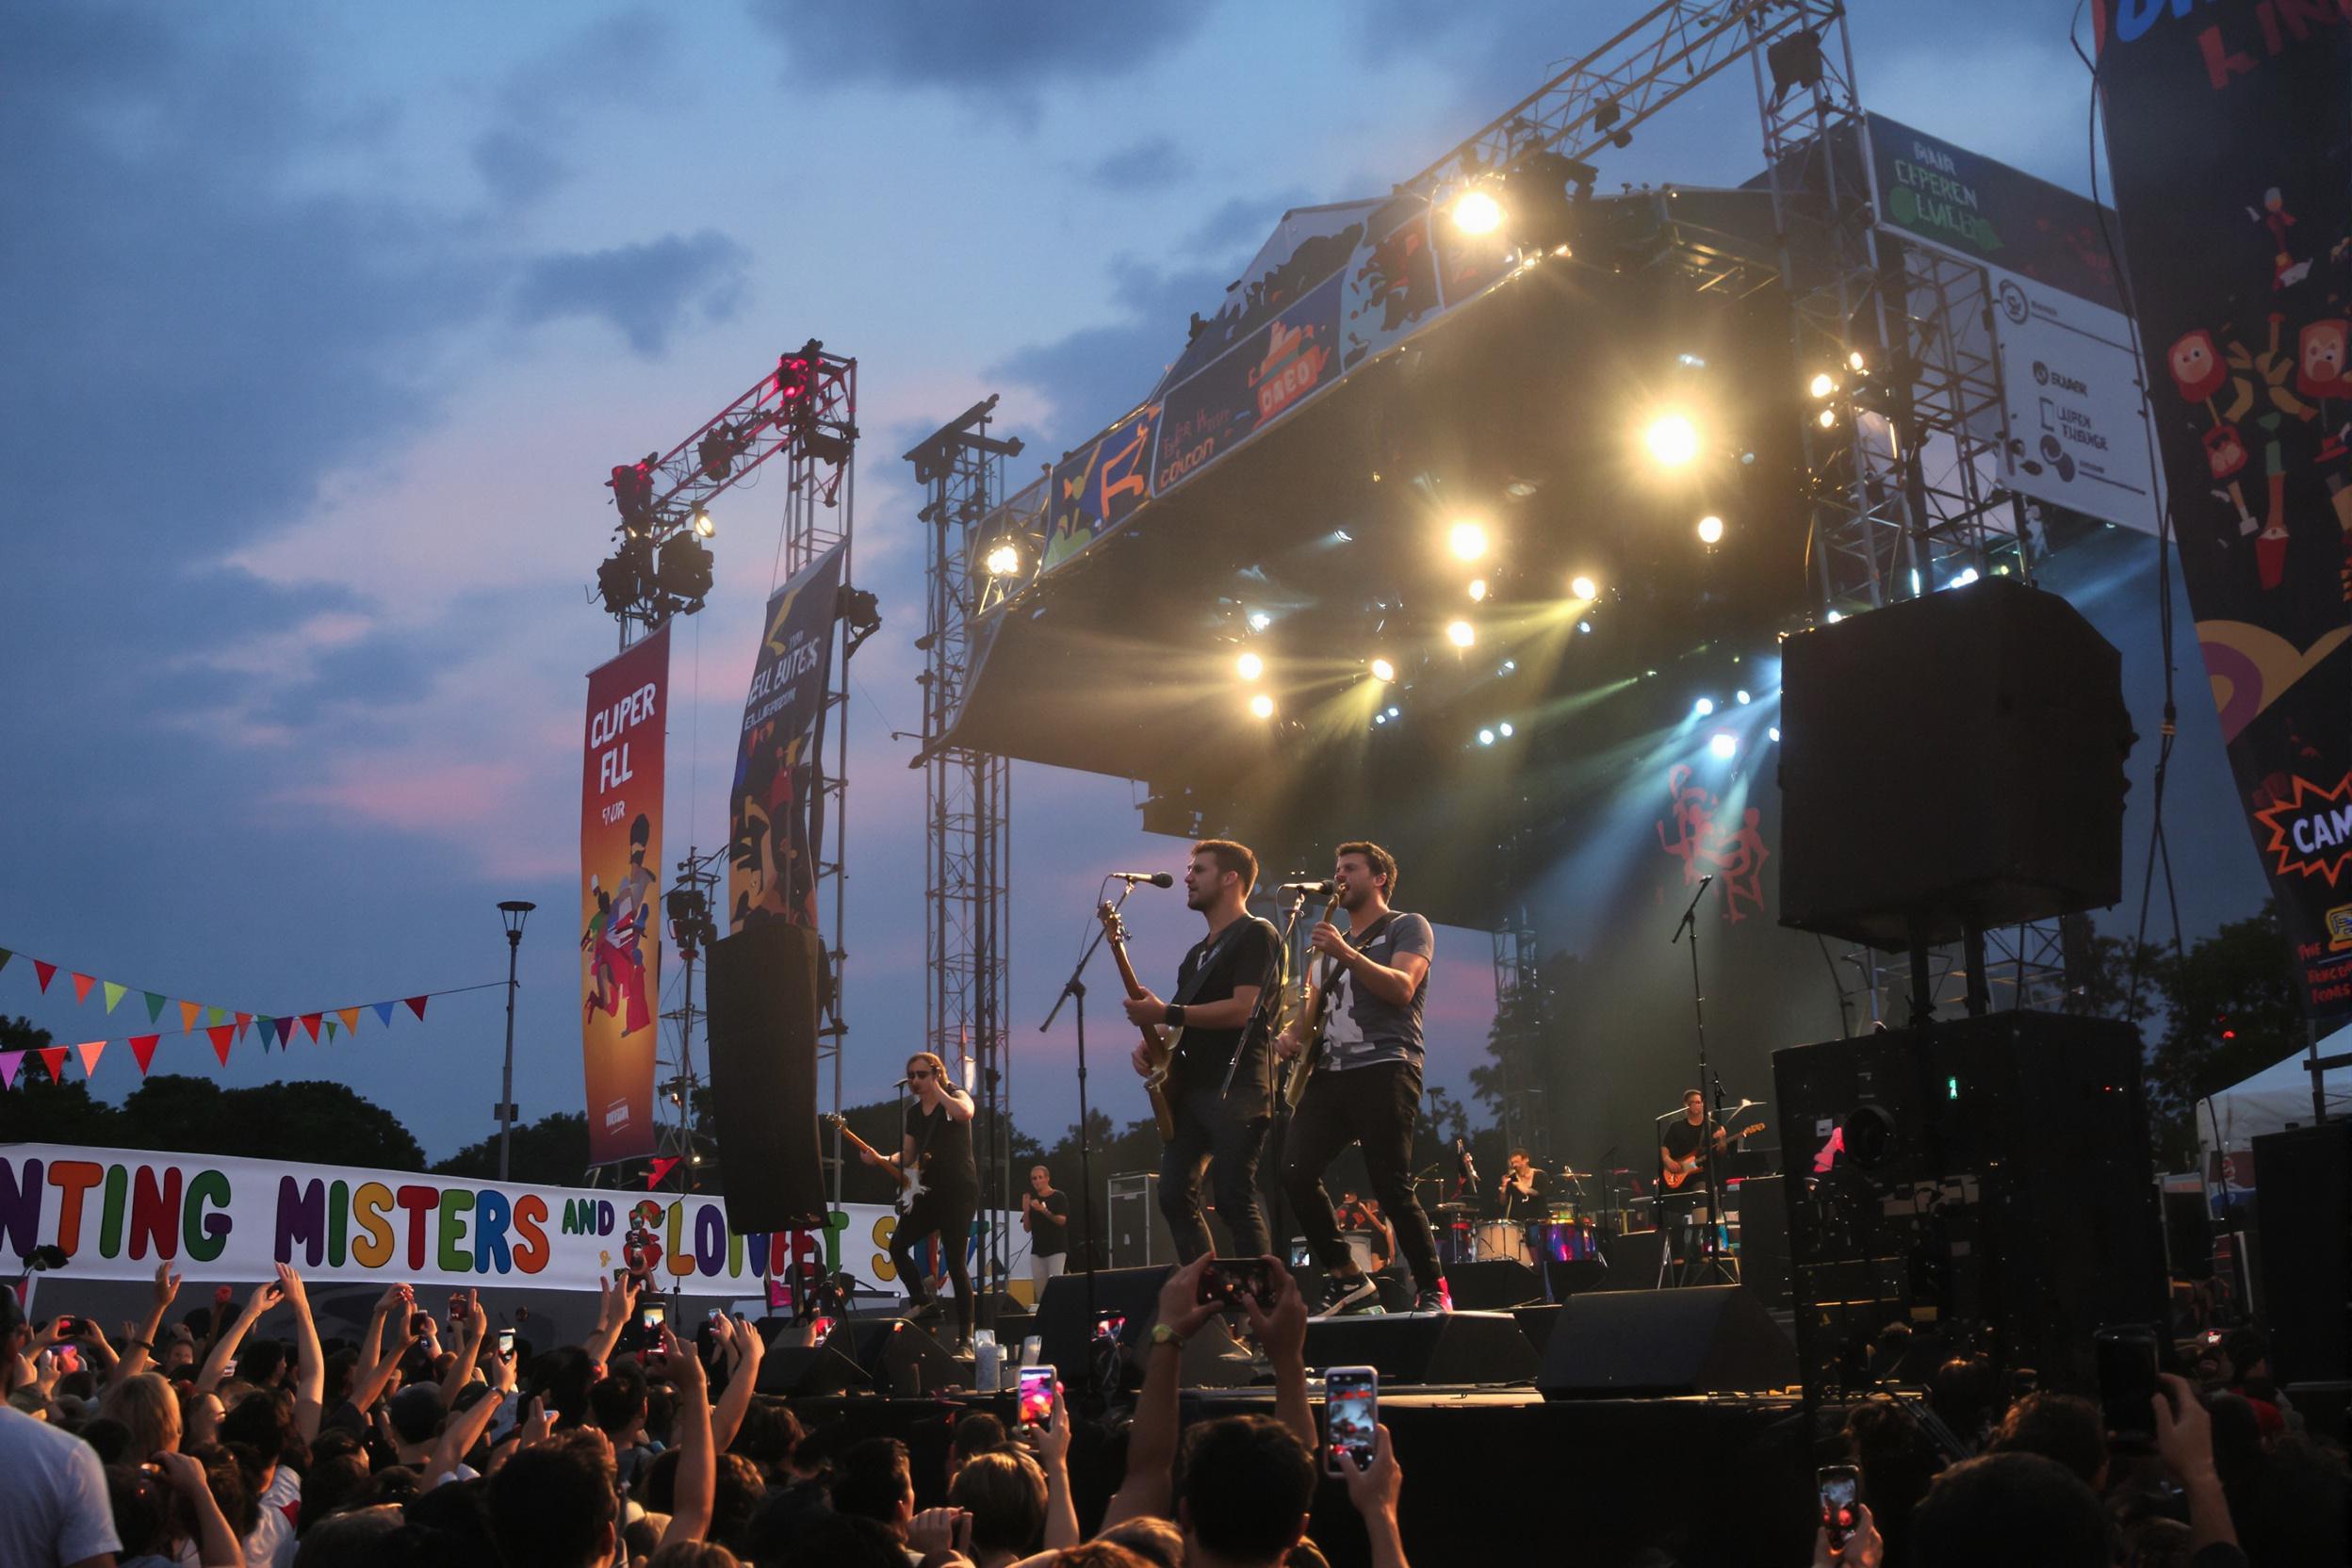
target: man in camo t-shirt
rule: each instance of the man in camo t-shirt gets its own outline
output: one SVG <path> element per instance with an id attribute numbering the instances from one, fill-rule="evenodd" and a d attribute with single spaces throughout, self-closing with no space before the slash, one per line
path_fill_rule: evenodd
<path id="1" fill-rule="evenodd" d="M 1422 1088 L 1423 1013 L 1434 939 L 1427 919 L 1389 907 L 1397 877 L 1395 858 L 1375 842 L 1352 841 L 1338 846 L 1332 882 L 1348 918 L 1347 929 L 1320 922 L 1311 933 L 1313 981 L 1304 1018 L 1314 1018 L 1325 986 L 1331 993 L 1322 1033 L 1323 1046 L 1287 1135 L 1282 1184 L 1313 1250 L 1329 1273 L 1313 1309 L 1317 1316 L 1377 1309 L 1377 1290 L 1353 1262 L 1338 1227 L 1321 1174 L 1349 1143 L 1361 1143 L 1373 1195 L 1395 1228 L 1396 1247 L 1412 1269 L 1416 1288 L 1415 1311 L 1447 1311 L 1445 1284 L 1430 1229 L 1413 1188 L 1412 1152 Z M 1277 1040 L 1278 1053 L 1295 1058 L 1304 1046 L 1296 1024 Z"/>

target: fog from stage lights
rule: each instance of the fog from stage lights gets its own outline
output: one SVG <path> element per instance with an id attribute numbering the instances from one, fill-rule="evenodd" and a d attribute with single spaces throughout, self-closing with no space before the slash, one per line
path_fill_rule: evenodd
<path id="1" fill-rule="evenodd" d="M 1481 235 L 1492 233 L 1499 227 L 1503 220 L 1502 207 L 1492 195 L 1482 190 L 1471 190 L 1457 199 L 1452 207 L 1452 219 L 1458 228 L 1465 234 Z"/>
<path id="2" fill-rule="evenodd" d="M 1468 594 L 1473 602 L 1482 602 L 1487 596 L 1488 585 L 1484 579 L 1472 580 L 1468 586 Z"/>
<path id="3" fill-rule="evenodd" d="M 1836 382 L 1827 372 L 1815 374 L 1808 384 L 1808 390 L 1811 396 L 1817 399 L 1827 397 L 1836 390 Z"/>
<path id="4" fill-rule="evenodd" d="M 1695 717 L 1704 718 L 1711 715 L 1715 709 L 1715 705 L 1712 699 L 1704 696 L 1694 701 L 1692 711 Z"/>
<path id="5" fill-rule="evenodd" d="M 1264 660 L 1254 652 L 1243 652 L 1236 661 L 1237 671 L 1243 680 L 1255 680 L 1262 675 L 1264 668 Z"/>
<path id="6" fill-rule="evenodd" d="M 1702 542 L 1711 546 L 1720 542 L 1723 536 L 1725 527 L 1723 520 L 1719 515 L 1709 514 L 1698 519 L 1697 533 Z"/>
<path id="7" fill-rule="evenodd" d="M 1573 596 L 1583 600 L 1593 600 L 1597 596 L 1597 583 L 1590 576 L 1578 575 L 1573 579 L 1570 585 Z"/>
<path id="8" fill-rule="evenodd" d="M 1262 693 L 1251 696 L 1249 705 L 1249 710 L 1252 716 L 1262 720 L 1271 718 L 1275 710 L 1275 704 L 1270 695 Z"/>
<path id="9" fill-rule="evenodd" d="M 1698 453 L 1698 434 L 1690 420 L 1679 415 L 1668 415 L 1653 420 L 1644 431 L 1644 443 L 1651 456 L 1660 464 L 1669 466 L 1680 466 L 1692 461 Z"/>
<path id="10" fill-rule="evenodd" d="M 1491 728 L 1481 728 L 1478 733 L 1477 737 L 1478 743 L 1484 746 L 1489 746 L 1493 745 L 1496 738 L 1494 730 Z"/>
<path id="11" fill-rule="evenodd" d="M 1466 648 L 1474 645 L 1476 638 L 1475 629 L 1468 621 L 1455 620 L 1446 627 L 1446 635 L 1449 642 L 1458 648 Z"/>
<path id="12" fill-rule="evenodd" d="M 992 576 L 1003 577 L 1015 575 L 1021 570 L 1021 555 L 1018 547 L 1008 542 L 991 547 L 986 558 L 985 566 Z"/>
<path id="13" fill-rule="evenodd" d="M 1731 734 L 1719 732 L 1710 738 L 1708 747 L 1711 756 L 1720 760 L 1728 760 L 1736 755 L 1738 744 L 1736 738 Z"/>
<path id="14" fill-rule="evenodd" d="M 1475 561 L 1484 556 L 1488 547 L 1488 539 L 1484 526 L 1473 520 L 1456 520 L 1448 531 L 1448 546 L 1454 555 L 1462 561 Z"/>
<path id="15" fill-rule="evenodd" d="M 1383 658 L 1376 658 L 1370 662 L 1369 670 L 1375 679 L 1383 683 L 1393 682 L 1396 678 L 1396 671 L 1392 662 Z"/>

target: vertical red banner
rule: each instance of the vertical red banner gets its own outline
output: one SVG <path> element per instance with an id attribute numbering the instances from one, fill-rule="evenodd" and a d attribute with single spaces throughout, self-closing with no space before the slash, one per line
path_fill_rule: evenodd
<path id="1" fill-rule="evenodd" d="M 648 1156 L 655 1151 L 654 1088 L 659 1022 L 660 873 L 669 646 L 665 626 L 590 674 L 584 736 L 581 835 L 581 1004 L 586 1104 L 592 1160 L 601 1163 Z"/>

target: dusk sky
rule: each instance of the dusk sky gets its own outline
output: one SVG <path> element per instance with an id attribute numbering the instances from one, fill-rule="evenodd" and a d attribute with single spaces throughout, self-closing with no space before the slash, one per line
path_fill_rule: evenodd
<path id="1" fill-rule="evenodd" d="M 906 448 L 988 392 L 1031 446 L 1014 482 L 1140 397 L 1287 206 L 1385 192 L 1644 8 L 1631 4 L 792 5 L 117 5 L 25 2 L 0 22 L 11 70 L 0 105 L 1 419 L 14 473 L 0 610 L 1 946 L 170 996 L 277 1014 L 503 979 L 498 899 L 539 903 L 524 944 L 516 1091 L 526 1120 L 581 1106 L 575 939 L 583 674 L 613 650 L 613 624 L 585 597 L 612 529 L 606 469 L 683 437 L 809 335 L 861 363 L 856 580 L 879 595 L 886 629 L 854 661 L 847 994 L 851 1099 L 883 1095 L 922 1032 L 922 780 L 890 731 L 917 729 L 922 542 Z M 2085 75 L 2066 42 L 2067 6 L 1870 4 L 1852 23 L 1864 99 L 1880 111 L 2077 190 L 2088 190 Z M 1126 783 L 1022 766 L 1013 787 L 1012 1015 L 1016 1117 L 1049 1143 L 1076 1115 L 1070 1029 L 1036 1030 L 1082 936 L 1102 871 L 1180 866 L 1181 845 L 1142 835 Z M 396 1112 L 435 1158 L 492 1131 L 503 1014 L 495 989 L 286 1057 L 246 1044 L 220 1070 L 201 1039 L 168 1036 L 155 1065 L 236 1084 L 333 1076 Z M 726 837 L 724 792 L 776 540 L 778 486 L 743 489 L 717 509 L 717 592 L 675 631 L 666 858 Z M 1608 158 L 1604 181 L 1737 184 L 1761 165 L 1744 66 Z M 1431 1079 L 1462 1095 L 1493 1008 L 1486 937 L 1445 928 L 1430 1010 Z M 141 1032 L 136 997 L 108 1017 L 17 962 L 0 971 L 0 1012 L 25 1014 L 63 1043 Z M 1089 1032 L 1098 1104 L 1122 1121 L 1141 1113 L 1115 1009 L 1098 1004 Z M 1139 965 L 1163 987 L 1199 923 L 1168 893 L 1136 911 Z M 2219 746 L 2184 622 L 2182 695 L 2185 771 L 2221 777 Z M 2260 881 L 2241 825 L 2213 828 L 2226 892 L 2200 906 L 2202 922 L 2248 912 Z M 139 1082 L 117 1045 L 92 1086 L 111 1100 Z"/>

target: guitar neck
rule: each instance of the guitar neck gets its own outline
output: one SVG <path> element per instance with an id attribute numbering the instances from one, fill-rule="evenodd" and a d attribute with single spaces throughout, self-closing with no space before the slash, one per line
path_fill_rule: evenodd
<path id="1" fill-rule="evenodd" d="M 1122 939 L 1113 936 L 1107 942 L 1126 994 L 1131 998 L 1140 997 L 1146 993 L 1135 971 Z"/>

